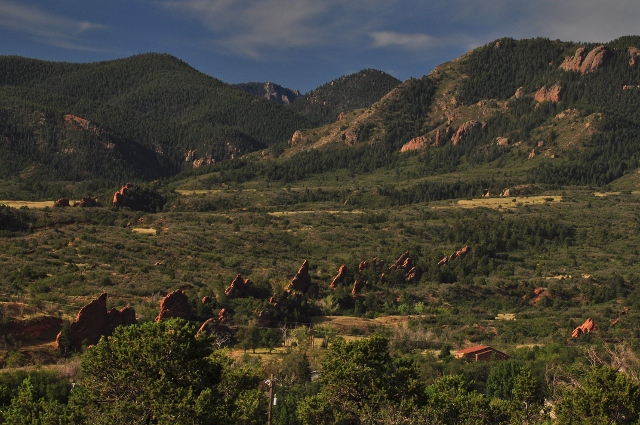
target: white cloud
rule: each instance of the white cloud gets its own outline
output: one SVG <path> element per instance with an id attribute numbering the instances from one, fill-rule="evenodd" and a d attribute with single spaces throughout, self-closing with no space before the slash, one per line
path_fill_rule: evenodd
<path id="1" fill-rule="evenodd" d="M 19 32 L 28 34 L 38 41 L 52 46 L 76 50 L 95 50 L 83 44 L 81 38 L 82 34 L 89 31 L 106 29 L 105 25 L 83 21 L 79 21 L 51 14 L 34 7 L 7 1 L 0 0 L 0 27 Z"/>
<path id="2" fill-rule="evenodd" d="M 406 34 L 390 31 L 381 31 L 379 32 L 372 32 L 368 34 L 373 40 L 372 46 L 375 48 L 392 47 L 399 47 L 408 50 L 418 50 L 430 48 L 440 44 L 438 40 L 430 35 L 418 33 Z"/>
<path id="3" fill-rule="evenodd" d="M 325 29 L 318 21 L 327 16 L 330 3 L 311 0 L 272 0 L 250 1 L 222 0 L 187 0 L 181 1 L 169 0 L 163 2 L 164 6 L 180 12 L 185 12 L 190 16 L 201 21 L 207 29 L 216 35 L 217 43 L 231 50 L 253 57 L 260 57 L 262 49 L 274 47 L 282 49 L 322 44 L 327 33 Z"/>

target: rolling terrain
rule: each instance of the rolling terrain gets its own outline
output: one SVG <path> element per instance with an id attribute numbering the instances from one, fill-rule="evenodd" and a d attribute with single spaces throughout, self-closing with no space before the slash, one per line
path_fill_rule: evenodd
<path id="1" fill-rule="evenodd" d="M 292 366 L 286 353 L 304 358 L 311 370 L 333 371 L 332 356 L 348 359 L 362 337 L 377 334 L 388 338 L 388 351 L 400 360 L 383 373 L 408 374 L 431 386 L 450 376 L 459 397 L 482 392 L 493 398 L 490 410 L 513 402 L 514 368 L 530 370 L 537 399 L 559 404 L 591 365 L 607 365 L 637 380 L 640 330 L 640 173 L 640 37 L 624 37 L 605 44 L 568 43 L 543 39 L 500 39 L 436 68 L 428 75 L 396 84 L 387 74 L 369 70 L 338 79 L 284 105 L 253 96 L 193 70 L 175 58 L 159 55 L 143 55 L 115 62 L 83 65 L 46 63 L 17 58 L 0 59 L 5 71 L 0 94 L 0 164 L 4 177 L 0 184 L 0 228 L 0 303 L 4 322 L 45 317 L 71 322 L 80 308 L 106 291 L 108 308 L 134 307 L 139 322 L 154 322 L 163 298 L 179 288 L 188 299 L 189 319 L 197 324 L 222 317 L 235 335 L 226 342 L 247 368 L 261 361 L 264 373 Z M 329 389 L 329 381 L 296 385 L 283 379 L 281 423 L 316 423 L 300 416 Z M 1 356 L 15 366 L 18 352 L 24 365 L 55 362 L 51 342 L 13 332 L 2 336 Z M 513 357 L 506 365 L 457 362 L 448 353 L 474 345 L 491 345 Z M 12 204 L 27 199 L 41 202 L 90 192 L 102 205 L 92 208 Z M 138 203 L 112 205 L 113 194 L 130 178 L 133 182 L 131 195 Z M 283 327 L 309 332 L 273 352 Z M 507 394 L 494 387 L 499 373 L 511 374 Z M 590 318 L 598 327 L 573 335 Z M 367 95 L 356 99 L 353 94 L 368 87 Z M 246 352 L 261 348 L 260 360 Z M 143 208 L 145 198 L 154 202 L 152 208 Z M 435 387 L 425 397 L 445 392 Z"/>

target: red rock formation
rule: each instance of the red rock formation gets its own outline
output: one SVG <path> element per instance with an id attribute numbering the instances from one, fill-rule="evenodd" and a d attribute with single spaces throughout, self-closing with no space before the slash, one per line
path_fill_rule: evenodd
<path id="1" fill-rule="evenodd" d="M 64 197 L 59 199 L 54 202 L 54 207 L 68 207 L 70 206 L 70 202 L 68 198 Z"/>
<path id="2" fill-rule="evenodd" d="M 125 307 L 119 311 L 112 308 L 108 313 L 106 309 L 107 294 L 103 293 L 97 298 L 81 309 L 77 315 L 75 321 L 71 324 L 70 333 L 72 343 L 76 349 L 80 349 L 84 341 L 91 345 L 95 344 L 99 341 L 101 336 L 110 336 L 118 325 L 128 325 L 137 323 L 134 310 L 129 307 Z M 57 348 L 60 348 L 59 341 L 61 334 L 59 333 L 56 339 Z"/>
<path id="3" fill-rule="evenodd" d="M 407 251 L 401 255 L 396 261 L 393 265 L 391 265 L 389 269 L 391 270 L 395 270 L 403 264 L 409 256 L 409 251 Z"/>
<path id="4" fill-rule="evenodd" d="M 592 50 L 585 58 L 580 68 L 580 73 L 584 75 L 584 74 L 596 71 L 604 66 L 612 55 L 612 53 L 606 46 L 602 45 Z"/>
<path id="5" fill-rule="evenodd" d="M 629 309 L 628 307 L 624 307 L 620 314 L 624 315 L 628 314 Z"/>
<path id="6" fill-rule="evenodd" d="M 407 281 L 411 282 L 415 280 L 417 277 L 417 269 L 416 267 L 412 267 L 406 275 L 407 279 Z"/>
<path id="7" fill-rule="evenodd" d="M 226 311 L 223 307 L 220 311 L 217 318 L 211 318 L 204 322 L 199 329 L 196 334 L 197 339 L 204 331 L 208 332 L 212 334 L 223 334 L 225 333 L 230 335 L 231 331 L 227 325 L 226 327 Z"/>
<path id="8" fill-rule="evenodd" d="M 204 296 L 201 301 L 202 305 L 208 304 L 208 303 L 212 302 L 212 301 L 211 297 L 207 296 Z"/>
<path id="9" fill-rule="evenodd" d="M 620 319 L 621 318 L 618 318 L 610 322 L 611 326 L 614 326 L 619 323 Z"/>
<path id="10" fill-rule="evenodd" d="M 456 251 L 455 255 L 459 258 L 463 258 L 469 252 L 469 248 L 470 247 L 466 246 L 461 249 L 457 251 Z"/>
<path id="11" fill-rule="evenodd" d="M 447 264 L 456 258 L 462 258 L 467 255 L 470 249 L 468 246 L 466 246 L 458 250 L 450 255 L 443 258 L 437 263 L 437 266 L 440 267 Z"/>
<path id="12" fill-rule="evenodd" d="M 365 282 L 364 281 L 360 279 L 356 279 L 354 282 L 352 290 L 352 295 L 356 295 L 361 291 L 365 284 Z"/>
<path id="13" fill-rule="evenodd" d="M 471 120 L 466 122 L 460 127 L 458 129 L 451 139 L 454 146 L 461 142 L 465 137 L 469 135 L 478 128 L 481 128 L 485 125 L 480 122 L 473 120 Z"/>
<path id="14" fill-rule="evenodd" d="M 569 56 L 565 58 L 564 62 L 560 65 L 560 69 L 567 71 L 571 71 L 578 72 L 582 75 L 592 72 L 603 67 L 611 57 L 612 53 L 606 46 L 602 45 L 593 49 L 587 55 L 587 50 L 584 46 L 578 49 L 573 57 Z"/>
<path id="15" fill-rule="evenodd" d="M 369 267 L 369 264 L 367 260 L 363 260 L 359 265 L 358 267 L 358 271 L 361 273 L 367 268 Z"/>
<path id="16" fill-rule="evenodd" d="M 293 290 L 301 292 L 306 293 L 309 288 L 311 284 L 311 279 L 309 273 L 309 267 L 308 260 L 304 260 L 304 261 L 300 268 L 288 286 L 286 291 L 291 291 Z"/>
<path id="17" fill-rule="evenodd" d="M 509 139 L 506 137 L 498 137 L 496 140 L 497 145 L 500 146 L 508 146 L 509 142 Z"/>
<path id="18" fill-rule="evenodd" d="M 346 266 L 345 264 L 342 264 L 339 269 L 337 274 L 332 281 L 330 285 L 330 288 L 336 288 L 339 284 L 343 284 L 347 273 Z"/>
<path id="19" fill-rule="evenodd" d="M 635 47 L 628 47 L 628 52 L 630 56 L 629 64 L 630 66 L 634 66 L 640 62 L 640 49 L 639 49 Z"/>
<path id="20" fill-rule="evenodd" d="M 441 136 L 441 131 L 439 127 L 436 131 L 435 137 L 435 141 L 434 143 L 436 147 L 440 146 Z"/>
<path id="21" fill-rule="evenodd" d="M 542 102 L 549 101 L 553 103 L 557 103 L 560 102 L 563 92 L 563 88 L 560 84 L 555 84 L 550 87 L 544 86 L 537 91 L 535 95 L 535 100 L 538 102 Z"/>
<path id="22" fill-rule="evenodd" d="M 587 49 L 584 47 L 579 47 L 573 56 L 567 56 L 564 61 L 560 66 L 560 69 L 568 71 L 580 72 L 580 69 L 585 56 L 587 55 Z"/>
<path id="23" fill-rule="evenodd" d="M 583 323 L 583 325 L 576 327 L 572 333 L 572 338 L 578 338 L 581 334 L 585 333 L 589 333 L 598 329 L 597 325 L 594 323 L 593 319 L 589 318 Z"/>
<path id="24" fill-rule="evenodd" d="M 173 318 L 177 318 L 190 319 L 193 315 L 191 307 L 188 302 L 188 298 L 182 289 L 177 289 L 166 296 L 160 303 L 160 311 L 158 315 L 155 319 L 156 322 Z"/>
<path id="25" fill-rule="evenodd" d="M 412 268 L 413 267 L 413 263 L 411 258 L 409 257 L 408 256 L 400 267 L 401 268 L 405 270 L 408 270 Z"/>
<path id="26" fill-rule="evenodd" d="M 96 198 L 89 196 L 84 196 L 81 201 L 74 203 L 73 207 L 84 207 L 88 208 L 93 207 L 98 207 L 98 203 L 97 198 Z"/>
<path id="27" fill-rule="evenodd" d="M 293 135 L 291 141 L 291 145 L 293 146 L 300 142 L 305 140 L 305 138 L 304 134 L 301 130 L 297 130 Z"/>
<path id="28" fill-rule="evenodd" d="M 253 282 L 248 279 L 243 280 L 241 275 L 239 273 L 232 282 L 229 287 L 225 289 L 225 295 L 229 298 L 242 298 L 246 297 L 255 296 L 255 291 L 253 287 Z"/>
<path id="29" fill-rule="evenodd" d="M 382 283 L 386 282 L 386 278 L 385 273 L 382 273 L 380 277 L 379 282 Z"/>
<path id="30" fill-rule="evenodd" d="M 77 116 L 69 114 L 65 114 L 63 118 L 66 123 L 75 125 L 76 126 L 85 130 L 89 130 L 90 121 L 87 120 Z"/>
<path id="31" fill-rule="evenodd" d="M 132 186 L 131 183 L 126 183 L 119 191 L 115 192 L 112 203 L 113 206 L 117 206 L 121 207 L 126 205 L 126 194 Z"/>
<path id="32" fill-rule="evenodd" d="M 401 147 L 400 152 L 418 151 L 425 149 L 428 145 L 428 138 L 425 136 L 420 136 L 412 139 Z"/>

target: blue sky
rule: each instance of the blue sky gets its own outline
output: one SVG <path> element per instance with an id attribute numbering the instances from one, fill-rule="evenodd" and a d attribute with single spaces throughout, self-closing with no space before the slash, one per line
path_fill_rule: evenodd
<path id="1" fill-rule="evenodd" d="M 0 0 L 0 55 L 16 55 L 56 61 L 89 62 L 119 58 L 147 52 L 168 53 L 178 57 L 203 72 L 229 83 L 268 81 L 305 92 L 336 78 L 366 68 L 380 69 L 402 80 L 427 74 L 438 64 L 458 57 L 471 49 L 501 37 L 525 38 L 544 37 L 569 41 L 605 42 L 624 35 L 640 34 L 640 0 L 277 0 L 63 0 L 51 1 L 19 0 Z"/>

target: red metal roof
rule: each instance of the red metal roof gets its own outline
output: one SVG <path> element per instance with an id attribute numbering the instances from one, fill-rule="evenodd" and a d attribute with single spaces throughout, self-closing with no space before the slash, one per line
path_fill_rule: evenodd
<path id="1" fill-rule="evenodd" d="M 481 351 L 485 351 L 488 349 L 494 350 L 496 349 L 492 349 L 492 347 L 484 345 L 479 345 L 477 346 L 473 346 L 465 349 L 459 350 L 456 352 L 459 354 L 468 354 Z"/>

